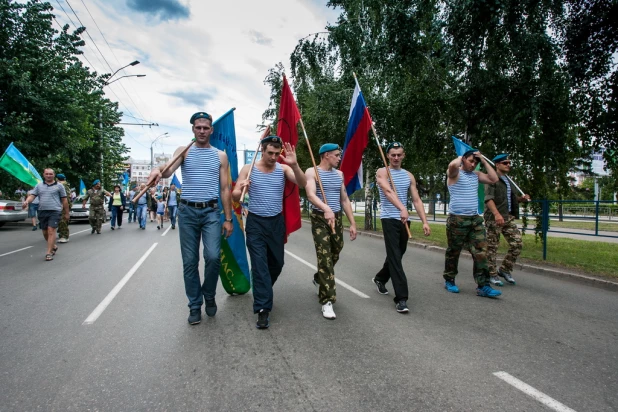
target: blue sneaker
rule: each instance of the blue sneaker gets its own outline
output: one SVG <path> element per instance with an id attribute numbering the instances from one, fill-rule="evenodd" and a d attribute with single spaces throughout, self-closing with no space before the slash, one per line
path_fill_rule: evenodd
<path id="1" fill-rule="evenodd" d="M 494 298 L 499 296 L 503 293 L 501 291 L 493 289 L 490 285 L 486 285 L 481 288 L 477 288 L 476 291 L 478 296 L 485 297 Z"/>
<path id="2" fill-rule="evenodd" d="M 454 281 L 455 280 L 446 280 L 445 283 L 445 288 L 448 292 L 455 293 L 459 293 L 459 289 L 456 285 Z"/>

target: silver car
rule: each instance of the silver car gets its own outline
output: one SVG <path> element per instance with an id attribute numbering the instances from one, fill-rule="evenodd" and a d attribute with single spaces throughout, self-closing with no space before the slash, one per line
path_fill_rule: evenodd
<path id="1" fill-rule="evenodd" d="M 27 219 L 28 215 L 28 209 L 22 209 L 22 202 L 18 201 L 0 199 L 0 227 L 4 226 L 8 222 L 19 222 Z"/>
<path id="2" fill-rule="evenodd" d="M 81 198 L 76 198 L 71 207 L 70 212 L 70 221 L 88 220 L 89 216 L 90 201 L 88 200 L 84 209 L 82 206 L 82 202 Z M 108 209 L 108 199 L 106 198 L 104 207 L 106 216 L 106 221 L 111 218 L 111 213 Z"/>

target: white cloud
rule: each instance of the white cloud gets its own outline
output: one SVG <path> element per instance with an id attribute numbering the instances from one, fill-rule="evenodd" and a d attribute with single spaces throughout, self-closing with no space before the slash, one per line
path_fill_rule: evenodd
<path id="1" fill-rule="evenodd" d="M 125 112 L 124 123 L 144 123 L 128 115 L 159 124 L 159 127 L 125 126 L 125 144 L 131 149 L 130 156 L 140 159 L 148 159 L 152 140 L 166 132 L 171 136 L 155 143 L 155 151 L 171 153 L 178 146 L 187 144 L 191 138 L 189 118 L 195 111 L 206 110 L 216 118 L 235 106 L 237 147 L 253 147 L 259 135 L 255 128 L 268 105 L 270 90 L 263 83 L 269 68 L 281 61 L 289 68 L 289 56 L 299 39 L 311 33 L 323 31 L 327 21 L 334 22 L 338 13 L 326 7 L 326 1 L 304 0 L 225 1 L 217 2 L 174 0 L 156 0 L 157 6 L 140 12 L 148 2 L 135 0 L 96 0 L 88 3 L 89 10 L 113 50 L 113 55 L 81 2 L 72 2 L 73 7 L 109 63 L 114 70 L 137 59 L 142 63 L 126 69 L 116 75 L 147 74 L 144 78 L 124 78 L 107 87 L 105 91 L 110 98 L 121 102 L 120 109 Z M 98 72 L 110 72 L 92 45 L 83 48 L 86 57 Z M 57 19 L 64 25 L 68 17 L 60 10 L 56 10 Z M 93 43 L 86 36 L 86 43 Z"/>

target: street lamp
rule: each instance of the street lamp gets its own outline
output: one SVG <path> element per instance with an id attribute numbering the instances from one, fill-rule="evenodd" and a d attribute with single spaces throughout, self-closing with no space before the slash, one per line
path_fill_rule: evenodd
<path id="1" fill-rule="evenodd" d="M 130 77 L 144 77 L 147 75 L 143 74 L 138 74 L 136 75 L 125 75 L 113 80 L 114 81 L 108 82 L 106 82 L 104 86 L 107 86 L 123 78 Z"/>
<path id="2" fill-rule="evenodd" d="M 111 79 L 115 75 L 121 70 L 122 70 L 127 67 L 132 66 L 134 66 L 141 63 L 139 61 L 135 60 L 127 65 L 122 67 L 114 72 L 107 80 Z"/>
<path id="3" fill-rule="evenodd" d="M 160 138 L 165 137 L 163 136 L 167 136 L 170 134 L 167 132 L 165 133 L 160 135 L 155 138 L 151 143 L 150 149 L 151 153 L 151 169 L 150 169 L 152 172 L 154 161 L 153 146 L 156 141 Z"/>

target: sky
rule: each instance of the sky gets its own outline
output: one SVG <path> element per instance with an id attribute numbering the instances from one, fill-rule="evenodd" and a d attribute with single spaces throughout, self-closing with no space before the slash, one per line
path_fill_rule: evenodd
<path id="1" fill-rule="evenodd" d="M 196 111 L 206 111 L 216 119 L 234 106 L 238 150 L 255 148 L 259 135 L 256 126 L 262 123 L 261 117 L 269 102 L 270 90 L 263 82 L 270 68 L 282 61 L 289 75 L 289 57 L 300 39 L 312 33 L 323 31 L 328 22 L 335 23 L 339 12 L 325 6 L 328 0 L 230 0 L 218 1 L 196 0 L 50 0 L 59 25 L 85 26 L 88 34 L 84 33 L 83 63 L 98 73 L 111 73 L 135 60 L 141 63 L 118 72 L 111 80 L 120 79 L 104 88 L 107 97 L 119 103 L 119 108 L 124 114 L 123 123 L 155 123 L 159 126 L 120 125 L 125 129 L 124 143 L 130 150 L 128 155 L 135 159 L 150 160 L 150 147 L 155 138 L 154 152 L 172 154 L 177 147 L 187 145 L 193 136 L 189 119 Z M 147 77 L 120 77 L 140 74 Z"/>

